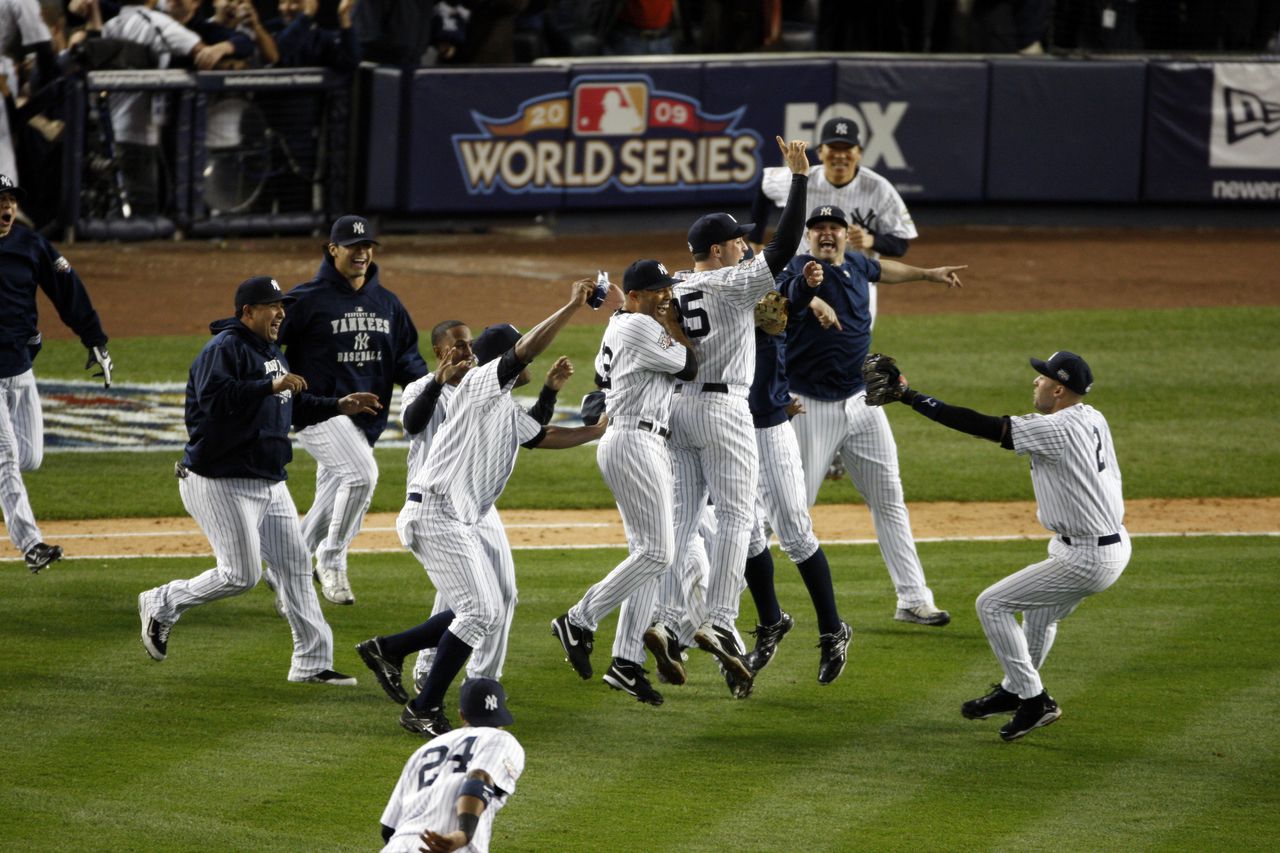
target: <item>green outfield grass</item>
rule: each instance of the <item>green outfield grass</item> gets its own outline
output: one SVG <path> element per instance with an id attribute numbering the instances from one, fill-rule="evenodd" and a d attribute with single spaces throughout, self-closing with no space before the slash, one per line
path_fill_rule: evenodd
<path id="1" fill-rule="evenodd" d="M 1098 378 L 1089 401 L 1109 417 L 1129 497 L 1248 497 L 1280 494 L 1280 424 L 1272 403 L 1280 394 L 1280 308 L 1222 308 L 1129 312 L 1098 311 L 883 317 L 877 322 L 875 347 L 898 357 L 911 384 L 942 399 L 996 415 L 1030 412 L 1033 372 L 1025 360 L 1030 353 L 1045 357 L 1055 348 L 1073 348 L 1087 356 Z M 171 476 L 173 453 L 54 454 L 47 454 L 42 470 L 25 477 L 34 507 L 42 519 L 182 514 Z M 888 409 L 897 439 L 907 500 L 1017 500 L 1030 498 L 1025 460 L 931 423 L 898 405 Z M 524 451 L 499 506 L 506 508 L 608 507 L 614 501 L 598 475 L 592 446 L 568 451 Z M 113 340 L 118 382 L 185 381 L 187 366 L 205 339 L 195 336 Z M 589 387 L 601 328 L 577 326 L 568 329 L 534 369 L 539 377 L 556 355 L 569 354 L 578 370 L 560 397 L 574 407 Z M 373 510 L 397 511 L 403 500 L 405 461 L 402 449 L 378 450 L 381 475 Z M 39 377 L 83 378 L 83 349 L 75 342 L 49 342 L 36 365 Z M 290 472 L 295 499 L 303 510 L 310 504 L 315 468 L 306 452 L 299 452 Z M 824 486 L 821 502 L 857 501 L 856 490 L 846 481 Z"/>
<path id="2" fill-rule="evenodd" d="M 618 550 L 516 552 L 521 594 L 505 681 L 528 764 L 516 794 L 496 822 L 495 851 L 1204 850 L 1271 850 L 1280 827 L 1280 733 L 1273 716 L 1280 699 L 1280 628 L 1266 603 L 1280 600 L 1274 538 L 1137 539 L 1133 562 L 1118 583 L 1065 621 L 1043 675 L 1065 713 L 1060 722 L 1011 745 L 997 739 L 998 720 L 966 721 L 958 713 L 960 701 L 981 694 L 999 673 L 971 609 L 975 594 L 995 579 L 1044 555 L 1044 542 L 925 544 L 920 550 L 939 600 L 952 608 L 955 622 L 943 630 L 894 623 L 888 578 L 873 546 L 830 549 L 842 613 L 855 627 L 850 666 L 841 680 L 827 688 L 817 686 L 814 620 L 794 571 L 779 559 L 779 595 L 798 623 L 748 701 L 731 700 L 707 655 L 692 652 L 690 685 L 665 689 L 667 705 L 653 709 L 570 671 L 546 625 L 621 557 Z M 357 689 L 287 684 L 289 636 L 265 589 L 191 611 L 173 630 L 168 661 L 152 663 L 139 645 L 135 595 L 147 587 L 207 568 L 207 559 L 63 561 L 35 578 L 11 563 L 0 574 L 5 784 L 0 789 L 0 850 L 376 850 L 378 817 L 405 759 L 420 742 L 396 726 L 397 712 L 353 654 L 354 642 L 417 622 L 428 606 L 428 585 L 409 555 L 358 556 L 351 560 L 357 605 L 325 608 L 337 640 L 337 666 L 362 678 Z M 595 663 L 604 670 L 613 620 L 601 627 Z M 746 600 L 741 625 L 749 626 L 754 612 Z"/>

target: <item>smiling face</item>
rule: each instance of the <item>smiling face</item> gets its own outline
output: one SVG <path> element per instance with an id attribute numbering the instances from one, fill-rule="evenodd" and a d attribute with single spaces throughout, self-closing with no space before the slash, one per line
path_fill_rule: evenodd
<path id="1" fill-rule="evenodd" d="M 375 243 L 368 241 L 347 246 L 329 245 L 329 251 L 334 261 L 335 268 L 357 288 L 362 287 L 369 269 L 373 262 Z"/>
<path id="2" fill-rule="evenodd" d="M 667 287 L 660 290 L 633 291 L 627 294 L 628 309 L 636 313 L 640 313 L 653 317 L 670 305 L 672 296 L 672 287 Z"/>
<path id="3" fill-rule="evenodd" d="M 274 343 L 278 338 L 280 327 L 285 315 L 285 309 L 282 301 L 243 306 L 241 317 L 241 322 L 255 334 L 266 341 Z"/>
<path id="4" fill-rule="evenodd" d="M 809 228 L 808 237 L 810 252 L 814 257 L 832 264 L 838 264 L 843 262 L 848 233 L 847 227 L 841 223 L 833 221 L 819 221 Z"/>
<path id="5" fill-rule="evenodd" d="M 835 186 L 842 186 L 854 179 L 862 154 L 861 146 L 842 143 L 832 143 L 819 146 L 818 156 L 824 168 L 824 175 L 829 183 Z"/>
<path id="6" fill-rule="evenodd" d="M 8 235 L 17 216 L 19 204 L 16 194 L 7 192 L 0 192 L 0 238 Z"/>

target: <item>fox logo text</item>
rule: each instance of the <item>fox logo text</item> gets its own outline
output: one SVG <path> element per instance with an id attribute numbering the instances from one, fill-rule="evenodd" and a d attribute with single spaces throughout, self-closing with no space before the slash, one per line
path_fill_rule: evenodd
<path id="1" fill-rule="evenodd" d="M 784 114 L 784 139 L 804 139 L 812 141 L 814 150 L 818 145 L 818 134 L 825 123 L 834 118 L 850 118 L 857 127 L 857 135 L 863 150 L 861 163 L 869 168 L 909 169 L 910 165 L 904 156 L 895 137 L 896 129 L 909 109 L 906 101 L 887 102 L 861 101 L 856 107 L 848 104 L 833 104 L 820 110 L 818 104 L 813 102 L 787 103 Z"/>
<path id="2" fill-rule="evenodd" d="M 758 175 L 760 138 L 755 131 L 737 128 L 746 105 L 722 115 L 707 114 L 697 99 L 681 93 L 658 90 L 647 77 L 609 76 L 578 79 L 569 90 L 544 94 L 523 102 L 511 116 L 498 118 L 471 112 L 478 133 L 457 134 L 451 138 L 468 195 L 487 195 L 499 190 L 512 193 L 596 193 L 613 187 L 624 191 L 747 189 Z"/>

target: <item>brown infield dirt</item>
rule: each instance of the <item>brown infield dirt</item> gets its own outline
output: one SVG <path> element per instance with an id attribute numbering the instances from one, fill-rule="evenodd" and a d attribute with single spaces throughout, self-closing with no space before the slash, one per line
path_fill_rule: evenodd
<path id="1" fill-rule="evenodd" d="M 1014 311 L 1280 305 L 1280 236 L 1273 230 L 921 227 L 922 234 L 905 260 L 916 266 L 969 264 L 959 291 L 922 283 L 880 288 L 879 311 L 886 315 Z M 658 258 L 673 270 L 690 266 L 682 231 L 556 235 L 540 227 L 512 227 L 481 234 L 387 235 L 376 255 L 382 283 L 399 295 L 423 334 L 439 320 L 458 317 L 476 329 L 503 320 L 527 328 L 564 303 L 572 281 L 603 268 L 620 284 L 624 268 L 638 257 Z M 230 316 L 234 285 L 251 276 L 269 274 L 286 287 L 310 278 L 321 257 L 323 237 L 125 244 L 79 244 L 62 249 L 87 284 L 107 332 L 114 337 L 204 333 L 213 319 Z M 1126 524 L 1133 533 L 1273 532 L 1280 517 L 1280 499 L 1128 500 Z M 205 553 L 209 547 L 190 519 L 51 522 L 43 525 L 50 541 L 63 541 L 69 555 Z M 916 537 L 1048 536 L 1036 521 L 1032 502 L 910 504 Z M 513 546 L 625 544 L 616 510 L 600 511 L 508 511 L 503 514 Z M 818 506 L 814 525 L 823 540 L 870 540 L 873 536 L 868 515 L 862 507 Z M 372 515 L 355 548 L 397 548 L 392 515 Z M 43 328 L 49 338 L 72 338 L 42 295 Z M 613 302 L 597 312 L 582 311 L 574 322 L 604 326 Z M 116 376 L 127 378 L 128 364 L 120 363 Z"/>

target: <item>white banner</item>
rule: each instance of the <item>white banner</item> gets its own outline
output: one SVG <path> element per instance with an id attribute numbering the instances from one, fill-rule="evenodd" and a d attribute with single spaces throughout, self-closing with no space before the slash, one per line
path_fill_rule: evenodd
<path id="1" fill-rule="evenodd" d="M 1280 63 L 1221 63 L 1215 65 L 1212 97 L 1209 166 L 1216 168 L 1255 169 L 1280 169 Z"/>

